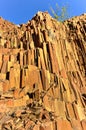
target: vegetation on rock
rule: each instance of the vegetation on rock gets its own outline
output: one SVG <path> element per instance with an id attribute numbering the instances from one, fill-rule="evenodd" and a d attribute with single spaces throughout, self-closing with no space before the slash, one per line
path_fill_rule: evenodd
<path id="1" fill-rule="evenodd" d="M 61 22 L 69 18 L 68 9 L 67 5 L 65 5 L 62 7 L 60 7 L 56 2 L 56 10 L 55 10 L 51 7 L 50 6 L 51 13 L 52 11 L 53 16 L 56 20 L 61 21 Z"/>

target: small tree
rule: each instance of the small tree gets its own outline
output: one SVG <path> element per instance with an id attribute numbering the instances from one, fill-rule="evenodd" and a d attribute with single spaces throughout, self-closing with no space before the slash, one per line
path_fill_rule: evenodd
<path id="1" fill-rule="evenodd" d="M 57 3 L 56 5 L 56 12 L 51 6 L 50 8 L 53 15 L 56 20 L 57 18 L 57 20 L 62 22 L 63 21 L 69 18 L 67 8 L 68 10 L 67 6 L 59 7 Z"/>

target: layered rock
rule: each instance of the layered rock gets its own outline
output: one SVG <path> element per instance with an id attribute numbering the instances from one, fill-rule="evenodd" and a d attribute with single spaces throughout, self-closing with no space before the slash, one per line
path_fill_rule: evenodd
<path id="1" fill-rule="evenodd" d="M 86 130 L 86 14 L 73 18 L 63 22 L 59 22 L 54 19 L 46 12 L 42 13 L 43 12 L 38 12 L 33 18 L 32 20 L 25 24 L 22 24 L 17 26 L 7 21 L 0 18 L 0 122 L 1 130 L 7 129 L 8 130 L 49 130 L 67 130 L 65 129 L 72 130 Z"/>

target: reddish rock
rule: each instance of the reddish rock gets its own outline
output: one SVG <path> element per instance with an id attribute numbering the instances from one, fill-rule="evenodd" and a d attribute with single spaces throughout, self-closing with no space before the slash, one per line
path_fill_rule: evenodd
<path id="1" fill-rule="evenodd" d="M 68 120 L 63 120 L 59 119 L 57 121 L 57 130 L 73 130 L 73 128 L 71 126 L 70 122 L 66 121 Z"/>
<path id="2" fill-rule="evenodd" d="M 71 120 L 71 124 L 73 129 L 76 130 L 83 130 L 79 120 Z"/>
<path id="3" fill-rule="evenodd" d="M 8 92 L 9 88 L 10 88 L 9 83 L 8 79 L 7 81 L 6 79 L 4 83 L 3 81 L 3 93 Z"/>
<path id="4" fill-rule="evenodd" d="M 20 88 L 19 90 L 18 88 L 14 90 L 13 95 L 14 93 L 14 97 L 15 99 L 19 98 L 19 96 Z"/>
<path id="5" fill-rule="evenodd" d="M 66 104 L 68 113 L 70 119 L 75 119 L 75 115 L 72 104 L 68 103 Z"/>
<path id="6" fill-rule="evenodd" d="M 14 107 L 14 103 L 13 99 L 8 99 L 6 102 L 7 107 Z"/>
<path id="7" fill-rule="evenodd" d="M 86 128 L 86 120 L 82 120 L 81 122 L 82 128 L 82 130 L 85 130 Z"/>
<path id="8" fill-rule="evenodd" d="M 46 122 L 42 124 L 41 123 L 40 130 L 54 130 L 54 126 L 53 122 Z"/>
<path id="9" fill-rule="evenodd" d="M 67 20 L 63 22 L 59 22 L 54 19 L 46 12 L 38 12 L 28 23 L 19 25 L 15 25 L 7 21 L 0 17 L 0 129 L 15 129 L 24 130 L 22 129 L 29 130 L 27 129 L 36 130 L 85 130 L 86 126 L 86 109 L 85 111 L 86 103 L 86 57 L 86 46 L 85 44 L 86 40 L 85 36 L 86 32 L 86 14 Z"/>
<path id="10" fill-rule="evenodd" d="M 35 125 L 33 129 L 34 130 L 40 130 L 40 126 L 39 125 Z"/>

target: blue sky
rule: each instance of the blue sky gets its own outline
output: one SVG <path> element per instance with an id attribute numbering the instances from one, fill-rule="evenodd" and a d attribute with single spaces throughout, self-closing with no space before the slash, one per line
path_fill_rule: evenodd
<path id="1" fill-rule="evenodd" d="M 57 2 L 59 6 L 68 5 L 69 13 L 70 16 L 74 16 L 79 15 L 85 13 L 86 13 L 86 0 L 0 0 L 0 16 L 7 20 L 12 22 L 16 24 L 26 23 L 29 20 L 39 11 L 49 11 L 47 12 L 51 13 L 50 8 L 51 5 L 54 10 L 56 6 L 55 6 Z"/>

